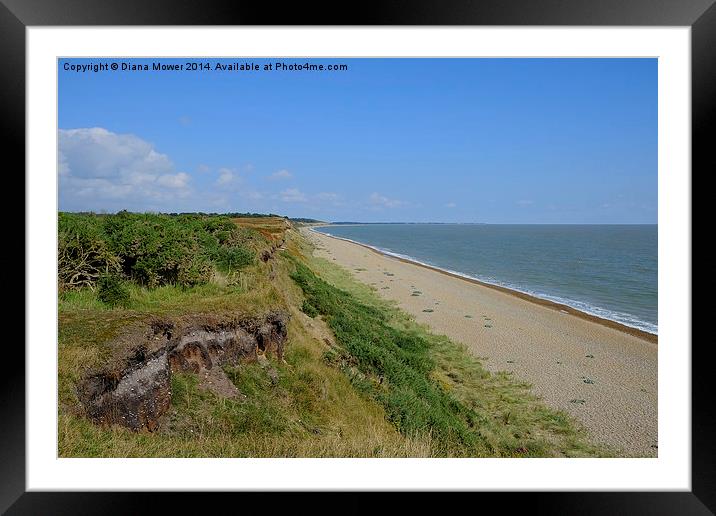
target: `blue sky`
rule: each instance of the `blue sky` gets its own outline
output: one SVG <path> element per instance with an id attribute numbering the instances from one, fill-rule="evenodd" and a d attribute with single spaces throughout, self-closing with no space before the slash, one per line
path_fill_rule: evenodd
<path id="1" fill-rule="evenodd" d="M 59 208 L 66 211 L 145 211 L 268 212 L 327 220 L 519 223 L 657 223 L 657 59 L 309 59 L 314 64 L 347 63 L 348 71 L 192 71 L 64 71 L 64 64 L 112 63 L 116 61 L 71 59 L 59 61 Z M 277 59 L 221 59 L 221 63 L 274 63 Z M 115 62 L 148 63 L 187 63 L 183 60 L 125 60 Z M 215 60 L 191 60 L 215 66 Z"/>

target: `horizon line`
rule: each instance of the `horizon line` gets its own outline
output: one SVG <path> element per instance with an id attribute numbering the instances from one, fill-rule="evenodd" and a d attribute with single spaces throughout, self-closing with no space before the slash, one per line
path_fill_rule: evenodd
<path id="1" fill-rule="evenodd" d="M 337 225 L 360 224 L 453 224 L 476 225 L 658 225 L 658 222 L 619 222 L 613 223 L 591 222 L 445 222 L 429 221 L 425 222 L 405 221 L 380 221 L 376 222 L 354 221 L 318 221 L 315 223 L 320 223 Z"/>

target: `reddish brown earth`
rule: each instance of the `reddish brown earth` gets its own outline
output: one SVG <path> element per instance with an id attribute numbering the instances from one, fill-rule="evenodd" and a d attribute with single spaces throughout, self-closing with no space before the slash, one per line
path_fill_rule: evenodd
<path id="1" fill-rule="evenodd" d="M 229 364 L 233 365 L 271 355 L 282 358 L 287 334 L 288 314 L 276 312 L 259 319 L 247 319 L 239 320 L 208 315 L 194 315 L 175 320 L 156 320 L 128 331 L 110 345 L 117 350 L 115 358 L 102 370 L 89 373 L 77 386 L 78 396 L 89 418 L 97 424 L 117 424 L 136 430 L 156 430 L 171 401 L 171 373 L 189 372 L 199 374 L 201 388 L 208 389 L 223 397 L 236 397 L 239 393 L 220 367 Z"/>

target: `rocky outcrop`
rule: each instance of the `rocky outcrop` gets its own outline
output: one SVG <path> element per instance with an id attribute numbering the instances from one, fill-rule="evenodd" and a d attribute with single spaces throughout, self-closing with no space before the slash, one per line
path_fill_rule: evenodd
<path id="1" fill-rule="evenodd" d="M 232 391 L 226 388 L 227 379 L 221 369 L 222 365 L 254 360 L 270 354 L 282 359 L 287 335 L 288 313 L 274 312 L 261 319 L 225 319 L 215 316 L 200 315 L 188 317 L 175 321 L 155 321 L 146 327 L 136 329 L 120 337 L 114 345 L 119 351 L 119 356 L 103 370 L 90 373 L 77 385 L 78 397 L 88 417 L 97 424 L 118 424 L 135 430 L 146 429 L 152 431 L 158 429 L 160 419 L 169 407 L 171 399 L 171 373 L 180 372 L 204 373 L 213 379 L 207 385 L 225 386 L 216 391 L 220 396 Z"/>
<path id="2" fill-rule="evenodd" d="M 196 372 L 225 364 L 236 364 L 240 359 L 255 360 L 258 354 L 270 354 L 282 360 L 287 332 L 288 315 L 284 313 L 272 313 L 262 320 L 251 319 L 235 323 L 207 322 L 192 325 L 178 338 L 168 345 L 168 358 L 172 371 L 185 371 Z"/>

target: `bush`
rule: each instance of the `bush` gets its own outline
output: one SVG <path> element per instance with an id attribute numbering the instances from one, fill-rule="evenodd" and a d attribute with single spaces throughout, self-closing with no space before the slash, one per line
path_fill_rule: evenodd
<path id="1" fill-rule="evenodd" d="M 149 287 L 171 284 L 190 286 L 206 283 L 212 279 L 215 268 L 227 272 L 233 272 L 254 263 L 257 251 L 267 243 L 265 238 L 255 231 L 239 227 L 229 219 L 222 216 L 135 214 L 124 211 L 113 215 L 59 213 L 59 282 L 61 290 L 95 286 L 101 274 L 113 274 Z"/>
<path id="2" fill-rule="evenodd" d="M 100 277 L 97 282 L 97 294 L 99 299 L 106 304 L 113 306 L 126 306 L 129 304 L 130 294 L 128 289 L 126 288 L 121 279 L 114 275 L 105 274 Z"/>
<path id="3" fill-rule="evenodd" d="M 208 282 L 211 278 L 212 273 L 210 260 L 201 244 L 200 238 L 205 236 L 192 218 L 184 217 L 175 219 L 166 216 L 145 214 L 141 215 L 122 213 L 113 216 L 108 216 L 105 222 L 105 231 L 112 250 L 123 258 L 123 274 L 141 284 L 151 287 L 167 284 L 177 284 L 188 286 Z"/>
<path id="4" fill-rule="evenodd" d="M 214 254 L 214 261 L 219 268 L 226 272 L 233 272 L 254 263 L 255 259 L 255 254 L 249 250 L 241 247 L 219 247 Z"/>
<path id="5" fill-rule="evenodd" d="M 103 234 L 102 225 L 97 217 L 60 213 L 58 220 L 58 282 L 61 290 L 72 290 L 94 285 L 99 277 L 104 274 L 121 272 L 121 258 L 111 250 Z"/>

